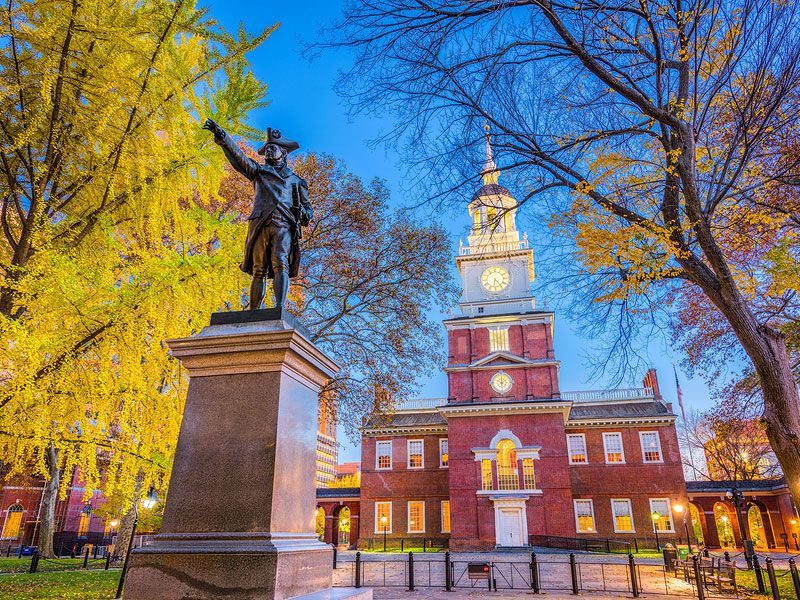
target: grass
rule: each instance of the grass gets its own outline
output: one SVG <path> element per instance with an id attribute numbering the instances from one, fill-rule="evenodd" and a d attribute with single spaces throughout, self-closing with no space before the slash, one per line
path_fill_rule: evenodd
<path id="1" fill-rule="evenodd" d="M 736 578 L 740 591 L 744 589 L 758 598 L 771 598 L 771 589 L 768 575 L 766 569 L 762 568 L 762 572 L 766 591 L 763 595 L 758 593 L 758 587 L 754 571 L 738 571 Z M 775 572 L 781 599 L 794 599 L 796 596 L 791 576 L 787 570 L 781 569 L 776 569 Z"/>
<path id="2" fill-rule="evenodd" d="M 38 570 L 43 571 L 78 570 L 83 568 L 83 558 L 61 558 L 59 559 L 40 559 Z M 15 573 L 28 572 L 31 562 L 31 557 L 25 557 L 21 558 L 2 557 L 0 560 L 0 573 Z M 101 558 L 93 559 L 90 557 L 87 565 L 89 569 L 102 569 L 105 565 L 105 559 Z"/>
<path id="3" fill-rule="evenodd" d="M 116 571 L 88 571 L 55 573 L 19 574 L 0 576 L 0 600 L 36 600 L 43 599 L 86 600 L 111 600 L 115 595 L 120 573 Z"/>

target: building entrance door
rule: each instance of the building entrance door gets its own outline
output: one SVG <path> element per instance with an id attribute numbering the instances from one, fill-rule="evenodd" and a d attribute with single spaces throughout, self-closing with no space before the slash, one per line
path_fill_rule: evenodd
<path id="1" fill-rule="evenodd" d="M 522 532 L 523 528 L 522 523 L 523 513 L 522 509 L 515 507 L 503 507 L 496 509 L 499 511 L 498 520 L 500 526 L 497 537 L 497 546 L 503 546 L 516 547 L 526 545 Z"/>

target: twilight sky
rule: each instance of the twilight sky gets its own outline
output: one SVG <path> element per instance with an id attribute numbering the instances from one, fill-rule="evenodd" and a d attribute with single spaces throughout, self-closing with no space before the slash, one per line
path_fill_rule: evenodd
<path id="1" fill-rule="evenodd" d="M 367 181 L 375 176 L 385 179 L 393 193 L 393 201 L 400 207 L 403 203 L 400 193 L 406 173 L 397 156 L 391 149 L 373 147 L 367 144 L 389 126 L 391 121 L 364 117 L 348 121 L 345 107 L 332 88 L 337 71 L 348 66 L 347 54 L 327 54 L 310 63 L 300 55 L 301 40 L 313 40 L 318 29 L 338 16 L 342 2 L 335 0 L 301 0 L 293 2 L 242 0 L 207 0 L 200 3 L 210 9 L 211 16 L 229 30 L 236 30 L 242 22 L 250 32 L 259 31 L 268 25 L 279 22 L 281 27 L 257 50 L 248 56 L 256 76 L 268 85 L 269 106 L 251 115 L 251 123 L 258 128 L 277 127 L 302 145 L 301 151 L 325 152 L 345 161 L 351 171 Z M 561 360 L 560 383 L 561 390 L 595 389 L 603 387 L 603 381 L 588 381 L 589 370 L 581 360 L 591 343 L 580 336 L 580 327 L 556 313 L 555 356 Z M 651 363 L 657 369 L 664 398 L 677 404 L 672 364 L 682 359 L 679 353 L 655 341 L 650 347 Z M 698 377 L 691 379 L 679 370 L 686 410 L 707 408 L 710 404 L 708 386 Z M 469 199 L 465 197 L 463 210 L 442 215 L 451 234 L 454 255 L 460 237 L 465 238 L 468 225 L 466 206 Z M 447 396 L 446 378 L 440 374 L 430 380 L 421 381 L 420 396 Z M 359 449 L 340 432 L 340 462 L 359 460 Z M 627 385 L 638 386 L 644 373 L 632 373 Z M 547 239 L 533 238 L 534 257 Z M 526 219 L 523 214 L 518 220 L 519 229 L 525 230 Z M 546 280 L 548 274 L 537 269 L 537 280 Z M 538 306 L 543 304 L 537 293 Z"/>

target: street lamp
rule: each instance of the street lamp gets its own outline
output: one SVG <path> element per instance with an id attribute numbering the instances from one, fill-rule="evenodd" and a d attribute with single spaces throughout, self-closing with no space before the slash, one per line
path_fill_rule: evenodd
<path id="1" fill-rule="evenodd" d="M 380 517 L 380 520 L 382 524 L 383 528 L 383 552 L 386 552 L 386 537 L 387 533 L 388 521 L 387 517 L 385 515 Z"/>
<path id="2" fill-rule="evenodd" d="M 692 553 L 690 536 L 687 522 L 688 510 L 684 510 L 684 506 L 681 504 L 675 504 L 672 509 L 679 515 L 683 514 L 683 523 L 686 535 L 687 541 L 687 547 L 690 554 Z"/>
<path id="3" fill-rule="evenodd" d="M 726 492 L 726 497 L 734 504 L 743 544 L 744 555 L 748 568 L 752 568 L 752 557 L 754 553 L 753 543 L 749 538 L 747 528 L 743 518 L 741 509 L 744 499 L 742 494 L 735 486 Z"/>
<path id="4" fill-rule="evenodd" d="M 655 534 L 657 549 L 657 551 L 660 551 L 660 544 L 658 534 L 658 527 L 657 523 L 661 516 L 656 510 L 651 514 L 653 525 L 653 530 Z"/>
<path id="5" fill-rule="evenodd" d="M 157 504 L 158 500 L 158 496 L 155 490 L 154 485 L 151 485 L 145 498 L 141 501 L 142 507 L 149 510 L 153 508 Z"/>

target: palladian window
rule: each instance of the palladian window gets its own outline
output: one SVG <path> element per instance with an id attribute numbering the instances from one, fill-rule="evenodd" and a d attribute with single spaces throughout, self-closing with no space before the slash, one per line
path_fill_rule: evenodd
<path id="1" fill-rule="evenodd" d="M 514 443 L 511 440 L 505 439 L 499 442 L 497 446 L 497 467 L 498 489 L 503 490 L 514 490 L 519 489 L 519 481 L 516 452 Z"/>
<path id="2" fill-rule="evenodd" d="M 493 438 L 489 447 L 484 449 L 475 449 L 480 463 L 481 487 L 484 492 L 493 490 L 504 491 L 515 491 L 519 490 L 536 491 L 535 462 L 538 458 L 539 446 L 525 446 L 510 430 L 502 430 Z"/>

